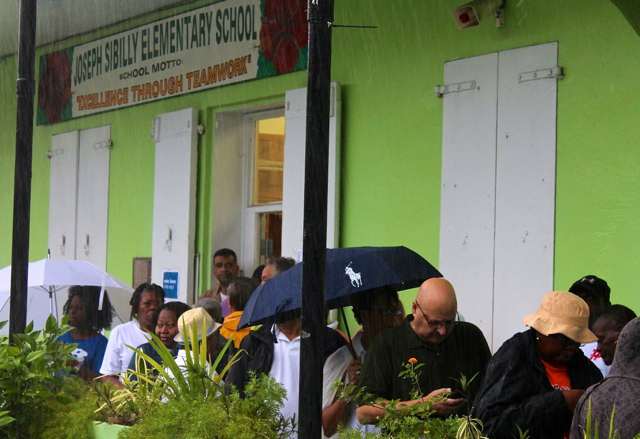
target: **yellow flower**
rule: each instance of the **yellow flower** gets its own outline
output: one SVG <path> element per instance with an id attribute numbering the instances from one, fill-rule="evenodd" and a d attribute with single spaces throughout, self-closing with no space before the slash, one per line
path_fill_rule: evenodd
<path id="1" fill-rule="evenodd" d="M 412 357 L 413 358 L 411 358 L 407 361 L 411 364 L 415 364 L 419 362 L 418 361 L 417 359 Z"/>

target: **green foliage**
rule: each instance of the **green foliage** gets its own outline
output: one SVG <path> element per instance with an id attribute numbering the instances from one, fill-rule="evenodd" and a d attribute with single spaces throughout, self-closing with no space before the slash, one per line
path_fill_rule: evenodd
<path id="1" fill-rule="evenodd" d="M 220 394 L 201 403 L 197 404 L 186 398 L 172 400 L 164 404 L 158 404 L 137 424 L 119 434 L 119 439 L 138 439 L 154 437 L 178 437 L 208 439 L 248 439 L 263 438 L 268 439 L 287 438 L 292 436 L 292 424 L 279 413 L 286 391 L 271 377 L 263 375 L 260 379 L 252 378 L 246 388 L 246 398 L 241 398 L 236 392 L 226 395 Z"/>
<path id="2" fill-rule="evenodd" d="M 232 336 L 212 365 L 207 356 L 207 337 L 198 342 L 196 327 L 191 327 L 184 346 L 186 357 L 185 364 L 181 366 L 159 339 L 152 334 L 150 343 L 162 359 L 162 365 L 140 350 L 132 348 L 137 354 L 137 370 L 122 374 L 124 388 L 120 389 L 109 387 L 96 387 L 100 402 L 99 412 L 105 418 L 117 418 L 118 422 L 133 426 L 121 432 L 119 437 L 128 438 L 169 437 L 253 439 L 257 437 L 270 438 L 286 438 L 291 436 L 294 422 L 283 418 L 280 413 L 286 393 L 282 387 L 270 377 L 252 378 L 245 390 L 246 398 L 242 399 L 236 391 L 228 392 L 225 388 L 222 378 L 241 353 L 236 354 L 218 376 L 215 370 L 233 340 Z"/>
<path id="3" fill-rule="evenodd" d="M 75 377 L 71 377 L 64 381 L 64 388 L 70 399 L 68 402 L 62 403 L 56 399 L 52 399 L 45 403 L 49 407 L 50 416 L 43 420 L 42 428 L 38 437 L 42 439 L 91 439 L 94 437 L 93 430 L 93 420 L 97 418 L 94 414 L 96 407 L 96 394 L 90 387 L 90 386 L 80 379 Z"/>
<path id="4" fill-rule="evenodd" d="M 40 437 L 35 431 L 42 426 L 42 420 L 51 416 L 58 404 L 70 404 L 74 399 L 68 392 L 66 382 L 69 378 L 66 372 L 71 369 L 65 365 L 73 358 L 70 354 L 75 346 L 54 342 L 57 338 L 72 328 L 64 323 L 60 329 L 54 317 L 50 315 L 43 331 L 33 331 L 33 322 L 28 325 L 24 333 L 13 335 L 11 342 L 8 336 L 0 336 L 0 411 L 0 437 L 17 438 Z"/>
<path id="5" fill-rule="evenodd" d="M 530 439 L 530 432 L 528 429 L 523 431 L 520 426 L 516 424 L 516 427 L 518 431 L 518 439 Z"/>
<path id="6" fill-rule="evenodd" d="M 342 439 L 372 439 L 376 438 L 395 439 L 411 439 L 415 438 L 434 439 L 486 439 L 482 434 L 482 423 L 469 415 L 463 416 L 452 416 L 445 419 L 434 417 L 434 411 L 432 407 L 435 403 L 445 400 L 447 395 L 433 397 L 411 406 L 399 405 L 400 400 L 385 401 L 370 394 L 365 393 L 364 389 L 351 385 L 344 386 L 337 382 L 339 398 L 346 400 L 350 399 L 360 404 L 374 405 L 387 411 L 384 416 L 380 419 L 376 426 L 381 429 L 382 433 L 364 433 L 359 430 L 341 428 L 338 435 Z M 416 359 L 410 359 L 399 376 L 412 382 L 412 390 L 410 396 L 412 400 L 425 398 L 418 382 L 423 364 L 417 364 Z M 459 381 L 464 393 L 475 376 L 468 381 L 463 375 Z"/>
<path id="7" fill-rule="evenodd" d="M 238 354 L 230 361 L 219 376 L 215 370 L 233 340 L 232 336 L 211 366 L 207 360 L 207 338 L 198 343 L 196 327 L 191 327 L 191 334 L 185 342 L 186 362 L 185 366 L 180 366 L 169 350 L 153 333 L 149 343 L 162 359 L 162 363 L 159 363 L 139 349 L 127 346 L 136 353 L 137 370 L 131 370 L 121 374 L 123 385 L 121 389 L 110 387 L 96 387 L 100 403 L 99 410 L 104 417 L 117 419 L 118 424 L 133 425 L 145 418 L 154 406 L 162 402 L 187 400 L 195 403 L 204 402 L 222 393 L 222 377 L 236 360 Z M 196 344 L 190 341 L 196 339 Z"/>
<path id="8" fill-rule="evenodd" d="M 592 413 L 591 398 L 589 398 L 587 414 L 586 421 L 586 430 L 583 429 L 584 439 L 599 439 L 599 427 L 597 419 L 592 425 Z M 611 418 L 610 416 L 609 433 L 607 439 L 620 439 L 620 436 L 617 430 L 614 430 L 613 425 L 615 413 L 615 404 L 612 409 Z M 640 434 L 633 437 L 636 439 Z M 581 430 L 584 427 L 580 426 Z"/>

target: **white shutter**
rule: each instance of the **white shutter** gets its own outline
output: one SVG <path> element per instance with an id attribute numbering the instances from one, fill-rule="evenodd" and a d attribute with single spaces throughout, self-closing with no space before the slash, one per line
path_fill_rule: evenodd
<path id="1" fill-rule="evenodd" d="M 48 153 L 51 161 L 49 221 L 49 232 L 48 245 L 53 259 L 79 259 L 88 261 L 106 270 L 109 173 L 109 154 L 110 126 L 92 129 L 65 133 L 52 136 L 51 149 Z M 46 293 L 33 289 L 29 289 L 28 308 L 27 316 L 29 320 L 33 319 L 37 328 L 41 328 L 49 314 L 49 300 L 42 300 Z M 57 292 L 57 316 L 62 317 L 62 309 L 67 297 L 67 289 L 63 288 Z"/>
<path id="2" fill-rule="evenodd" d="M 48 248 L 50 249 L 52 258 L 61 260 L 76 259 L 76 217 L 78 174 L 78 163 L 79 131 L 73 131 L 52 136 L 49 154 L 50 160 L 50 186 L 49 209 L 49 225 Z M 47 255 L 41 255 L 41 259 Z"/>
<path id="3" fill-rule="evenodd" d="M 557 42 L 500 52 L 499 68 L 496 200 L 495 282 L 494 299 L 494 348 L 498 347 L 515 333 L 524 330 L 522 317 L 537 310 L 542 296 L 553 289 L 554 256 L 556 137 L 557 80 L 553 77 L 534 79 L 532 73 L 522 78 L 531 80 L 521 80 L 521 75 L 537 71 L 549 71 L 557 65 Z M 545 73 L 539 72 L 536 77 L 544 77 Z"/>
<path id="4" fill-rule="evenodd" d="M 523 330 L 522 317 L 537 310 L 542 296 L 553 288 L 554 221 L 555 211 L 555 152 L 557 79 L 552 75 L 557 65 L 557 42 L 446 63 L 444 108 L 440 262 L 440 270 L 454 285 L 458 294 L 459 309 L 466 319 L 478 325 L 483 331 L 494 351 L 515 333 Z"/>
<path id="5" fill-rule="evenodd" d="M 305 150 L 306 116 L 306 102 L 307 88 L 287 91 L 285 110 L 286 126 L 284 171 L 283 182 L 283 213 L 282 236 L 282 255 L 296 258 L 302 248 L 303 228 Z M 341 108 L 340 85 L 332 82 L 331 87 L 329 145 L 329 168 L 327 222 L 327 248 L 333 248 L 339 245 L 339 219 L 340 153 Z"/>
<path id="6" fill-rule="evenodd" d="M 160 115 L 154 120 L 153 132 L 156 144 L 154 191 L 154 207 L 152 257 L 152 281 L 163 286 L 163 280 L 177 280 L 177 297 L 171 297 L 170 291 L 167 297 L 187 302 L 193 292 L 196 187 L 197 169 L 198 114 L 196 109 L 191 108 Z"/>
<path id="7" fill-rule="evenodd" d="M 454 86 L 452 90 L 457 90 L 457 83 L 466 91 L 455 91 L 444 95 L 444 114 L 442 167 L 440 250 L 440 272 L 452 282 L 457 292 L 459 311 L 480 328 L 490 343 L 492 331 L 493 305 L 493 290 L 495 187 L 497 79 L 498 54 L 486 55 L 445 63 L 445 84 Z"/>
<path id="8" fill-rule="evenodd" d="M 77 222 L 76 245 L 76 258 L 90 262 L 106 271 L 107 253 L 108 200 L 109 192 L 110 138 L 110 125 L 81 131 L 80 136 L 78 180 Z"/>

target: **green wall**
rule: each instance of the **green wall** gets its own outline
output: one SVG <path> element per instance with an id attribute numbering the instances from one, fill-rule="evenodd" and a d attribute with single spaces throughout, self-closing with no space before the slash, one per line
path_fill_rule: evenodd
<path id="1" fill-rule="evenodd" d="M 495 29 L 492 20 L 483 21 L 480 27 L 460 31 L 455 27 L 449 11 L 462 1 L 386 0 L 353 1 L 336 0 L 336 25 L 375 25 L 377 29 L 333 28 L 332 80 L 343 84 L 341 246 L 376 245 L 406 245 L 438 265 L 442 124 L 442 100 L 434 97 L 434 86 L 443 82 L 443 64 L 450 60 L 553 41 L 559 41 L 559 59 L 566 75 L 558 87 L 555 289 L 565 289 L 584 274 L 595 274 L 606 279 L 612 287 L 612 300 L 640 311 L 640 296 L 634 290 L 640 279 L 635 260 L 640 244 L 640 157 L 636 152 L 640 144 L 639 105 L 640 38 L 611 1 L 547 0 L 508 2 L 505 29 Z M 49 164 L 45 154 L 53 134 L 110 124 L 114 147 L 111 157 L 107 270 L 125 280 L 131 280 L 132 258 L 151 255 L 154 143 L 149 137 L 152 120 L 157 114 L 195 106 L 207 130 L 199 145 L 197 249 L 202 255 L 202 290 L 209 285 L 212 197 L 213 123 L 215 112 L 284 100 L 284 91 L 306 85 L 305 71 L 276 78 L 235 85 L 35 129 L 30 260 L 45 257 L 47 241 Z M 2 112 L 0 142 L 0 267 L 10 263 L 15 116 L 16 58 L 0 61 L 0 95 Z M 46 53 L 107 35 L 142 22 L 136 21 L 39 51 Z M 410 305 L 413 291 L 402 294 L 405 305 Z"/>
<path id="2" fill-rule="evenodd" d="M 349 11 L 338 6 L 336 23 L 378 25 L 378 30 L 335 29 L 334 34 L 334 78 L 344 85 L 342 246 L 407 244 L 431 261 L 438 262 L 442 124 L 442 101 L 433 96 L 433 86 L 442 82 L 445 61 L 558 40 L 559 62 L 567 75 L 558 86 L 556 239 L 554 288 L 565 289 L 584 274 L 596 274 L 608 280 L 612 288 L 612 300 L 640 311 L 640 295 L 634 290 L 640 279 L 635 260 L 640 242 L 640 157 L 637 152 L 640 141 L 640 86 L 637 80 L 640 69 L 640 40 L 617 8 L 608 2 L 552 1 L 509 2 L 505 28 L 497 30 L 489 19 L 476 28 L 460 31 L 454 27 L 449 10 L 463 2 L 367 2 Z M 400 294 L 408 308 L 414 292 Z"/>

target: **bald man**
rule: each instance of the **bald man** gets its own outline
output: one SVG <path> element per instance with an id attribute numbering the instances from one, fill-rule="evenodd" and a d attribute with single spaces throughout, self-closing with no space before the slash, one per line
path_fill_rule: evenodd
<path id="1" fill-rule="evenodd" d="M 367 392 L 385 400 L 400 400 L 400 404 L 410 406 L 421 403 L 432 397 L 460 389 L 460 384 L 456 382 L 463 374 L 468 380 L 477 374 L 466 395 L 470 407 L 481 381 L 484 369 L 491 356 L 490 350 L 482 333 L 475 325 L 465 322 L 457 322 L 457 301 L 454 289 L 450 282 L 441 278 L 432 278 L 422 284 L 412 305 L 412 312 L 399 327 L 385 331 L 374 340 L 365 358 L 360 384 Z M 412 381 L 398 376 L 405 368 L 410 358 L 416 358 L 419 364 L 425 364 L 420 370 L 420 387 L 426 398 L 411 400 Z M 434 404 L 432 408 L 440 417 L 465 412 L 467 408 L 466 398 L 457 396 Z M 378 418 L 384 416 L 385 410 L 375 406 L 361 406 L 356 410 L 360 423 L 375 424 Z"/>

